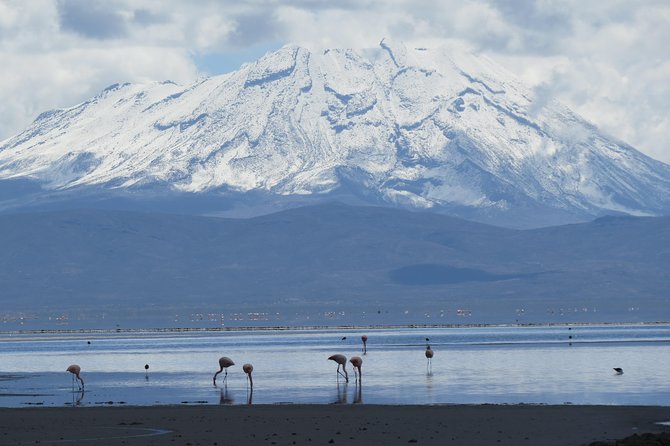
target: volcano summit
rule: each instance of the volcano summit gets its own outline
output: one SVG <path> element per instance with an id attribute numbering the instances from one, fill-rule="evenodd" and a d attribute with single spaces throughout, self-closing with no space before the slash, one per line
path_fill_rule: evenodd
<path id="1" fill-rule="evenodd" d="M 352 204 L 370 204 L 436 212 L 505 226 L 532 227 L 590 220 L 603 214 L 662 215 L 670 214 L 670 167 L 608 136 L 558 102 L 541 100 L 512 74 L 486 58 L 451 48 L 412 48 L 383 41 L 376 48 L 362 51 L 332 49 L 317 53 L 297 46 L 286 46 L 228 74 L 202 79 L 186 87 L 169 82 L 112 85 L 92 99 L 73 107 L 44 112 L 23 132 L 0 143 L 0 211 L 91 205 L 147 208 L 214 215 L 256 215 L 335 198 Z"/>

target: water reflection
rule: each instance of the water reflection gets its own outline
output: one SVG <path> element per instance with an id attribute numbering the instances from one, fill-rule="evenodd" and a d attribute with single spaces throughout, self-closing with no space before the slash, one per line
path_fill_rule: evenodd
<path id="1" fill-rule="evenodd" d="M 356 384 L 354 396 L 353 404 L 359 404 L 363 403 L 362 394 L 362 384 L 359 380 Z"/>
<path id="2" fill-rule="evenodd" d="M 348 384 L 346 381 L 345 383 L 341 385 L 338 379 L 337 384 L 337 395 L 336 400 L 332 403 L 335 404 L 347 404 L 347 396 Z"/>
<path id="3" fill-rule="evenodd" d="M 84 397 L 85 392 L 83 388 L 78 389 L 80 390 L 74 391 L 72 393 L 72 400 L 70 404 L 73 406 L 77 406 L 81 405 L 81 403 Z"/>
<path id="4" fill-rule="evenodd" d="M 223 388 L 221 388 L 220 393 L 220 399 L 219 404 L 222 405 L 231 405 L 234 403 L 234 399 L 230 393 L 228 391 L 227 384 L 224 380 Z"/>
<path id="5" fill-rule="evenodd" d="M 434 384 L 433 373 L 431 372 L 426 374 L 426 391 L 427 401 L 432 401 L 433 399 L 433 390 Z"/>

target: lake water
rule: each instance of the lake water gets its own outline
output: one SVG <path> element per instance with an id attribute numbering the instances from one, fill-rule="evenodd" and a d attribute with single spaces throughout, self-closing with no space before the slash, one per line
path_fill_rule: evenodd
<path id="1" fill-rule="evenodd" d="M 496 403 L 642 405 L 670 405 L 670 325 L 635 325 L 631 326 L 574 326 L 287 330 L 245 331 L 85 333 L 0 333 L 0 407 L 12 407 L 80 405 L 241 404 L 270 404 L 284 403 L 465 404 Z M 363 376 L 359 386 L 348 364 L 349 383 L 337 378 L 335 363 L 326 359 L 334 353 L 363 356 Z M 211 383 L 220 355 L 232 358 L 236 364 L 229 369 L 225 385 L 220 374 L 217 388 Z M 64 370 L 72 363 L 80 364 L 86 385 L 84 393 L 72 387 L 71 375 Z M 254 389 L 251 395 L 241 366 L 247 362 L 254 364 Z M 430 371 L 425 355 L 426 337 L 435 353 Z M 369 337 L 367 355 L 361 355 L 363 333 Z M 612 367 L 622 367 L 625 373 L 617 376 Z M 144 369 L 145 363 L 151 366 L 147 375 Z"/>

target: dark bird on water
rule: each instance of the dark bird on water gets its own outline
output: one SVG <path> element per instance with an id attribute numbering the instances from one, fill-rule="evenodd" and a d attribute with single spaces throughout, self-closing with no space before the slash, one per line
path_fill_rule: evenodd
<path id="1" fill-rule="evenodd" d="M 612 369 L 617 373 L 615 374 L 620 375 L 624 373 L 622 368 L 618 367 L 616 367 Z"/>

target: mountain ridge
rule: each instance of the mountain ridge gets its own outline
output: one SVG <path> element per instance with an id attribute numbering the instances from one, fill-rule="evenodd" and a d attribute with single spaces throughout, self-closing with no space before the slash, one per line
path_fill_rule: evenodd
<path id="1" fill-rule="evenodd" d="M 527 230 L 501 228 L 437 214 L 426 214 L 381 207 L 357 207 L 332 203 L 293 209 L 249 219 L 232 219 L 129 211 L 85 210 L 0 215 L 0 276 L 3 311 L 84 311 L 96 315 L 118 313 L 120 317 L 155 318 L 170 324 L 175 313 L 214 312 L 236 313 L 259 312 L 281 312 L 284 321 L 295 323 L 327 323 L 324 313 L 347 313 L 344 323 L 458 323 L 457 309 L 472 310 L 471 323 L 510 323 L 521 317 L 516 311 L 523 309 L 524 319 L 533 322 L 637 320 L 668 320 L 667 276 L 670 269 L 670 217 L 611 217 L 588 223 Z M 444 318 L 425 320 L 424 312 L 435 317 L 444 311 Z M 389 316 L 376 316 L 378 310 Z"/>
<path id="2" fill-rule="evenodd" d="M 187 87 L 168 82 L 112 85 L 93 98 L 73 107 L 42 113 L 26 131 L 0 143 L 0 180 L 23 179 L 36 182 L 40 190 L 32 194 L 41 202 L 58 199 L 63 202 L 82 196 L 104 201 L 110 197 L 142 198 L 146 190 L 159 196 L 209 196 L 220 199 L 203 213 L 234 216 L 240 206 L 271 211 L 344 195 L 354 202 L 436 212 L 507 226 L 530 227 L 584 221 L 606 214 L 663 215 L 670 213 L 670 167 L 604 134 L 556 101 L 539 102 L 532 91 L 491 60 L 452 48 L 411 48 L 385 40 L 376 48 L 358 51 L 333 49 L 317 53 L 291 44 L 231 73 L 202 79 Z M 21 200 L 0 202 L 0 209 L 11 211 L 27 204 Z"/>

